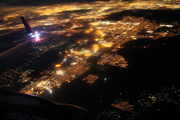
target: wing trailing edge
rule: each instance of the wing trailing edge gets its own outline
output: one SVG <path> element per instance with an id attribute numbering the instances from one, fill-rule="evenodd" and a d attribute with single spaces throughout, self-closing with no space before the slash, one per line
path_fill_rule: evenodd
<path id="1" fill-rule="evenodd" d="M 7 91 L 0 89 L 0 109 L 1 113 L 0 118 L 2 120 L 46 120 L 97 120 L 95 116 L 88 110 L 84 108 L 79 107 L 74 105 L 63 103 L 58 103 L 58 104 L 33 95 L 31 95 L 20 93 L 15 92 Z"/>

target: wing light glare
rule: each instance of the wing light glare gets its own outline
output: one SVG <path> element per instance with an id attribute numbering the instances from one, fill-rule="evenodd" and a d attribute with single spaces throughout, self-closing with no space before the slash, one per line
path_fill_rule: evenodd
<path id="1" fill-rule="evenodd" d="M 39 35 L 39 34 L 36 30 L 35 32 L 35 37 L 36 41 L 39 41 L 40 40 Z"/>
<path id="2" fill-rule="evenodd" d="M 38 32 L 36 30 L 34 35 L 31 35 L 32 38 L 35 38 L 36 42 L 40 40 L 39 36 L 40 36 Z"/>

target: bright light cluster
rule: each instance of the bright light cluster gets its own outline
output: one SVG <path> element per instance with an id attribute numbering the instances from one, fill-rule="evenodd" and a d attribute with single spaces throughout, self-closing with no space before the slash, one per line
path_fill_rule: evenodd
<path id="1" fill-rule="evenodd" d="M 35 32 L 35 37 L 36 41 L 39 41 L 40 40 L 39 35 L 39 34 L 36 30 Z"/>
<path id="2" fill-rule="evenodd" d="M 58 70 L 57 69 L 56 74 L 63 76 L 65 74 L 64 71 L 60 70 Z"/>
<path id="3" fill-rule="evenodd" d="M 110 47 L 114 44 L 111 42 L 104 42 L 100 44 L 104 47 Z"/>
<path id="4" fill-rule="evenodd" d="M 35 38 L 36 42 L 40 40 L 39 35 L 39 34 L 36 30 L 34 35 L 31 35 L 32 38 Z"/>

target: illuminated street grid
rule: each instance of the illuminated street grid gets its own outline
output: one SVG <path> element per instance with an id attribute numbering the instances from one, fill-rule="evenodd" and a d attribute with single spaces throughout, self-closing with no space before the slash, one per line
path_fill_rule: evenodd
<path id="1" fill-rule="evenodd" d="M 119 109 L 124 110 L 130 112 L 132 111 L 134 106 L 133 105 L 129 105 L 129 103 L 127 102 L 121 102 L 113 104 L 110 105 Z"/>
<path id="2" fill-rule="evenodd" d="M 112 66 L 118 66 L 122 68 L 126 68 L 128 65 L 126 60 L 125 62 L 125 60 L 122 56 L 118 55 L 115 55 L 113 58 L 113 55 L 105 54 L 104 53 L 103 58 L 102 58 L 96 63 L 99 65 L 105 65 L 107 63 Z"/>
<path id="3" fill-rule="evenodd" d="M 84 79 L 82 80 L 87 80 L 87 83 L 91 84 L 99 78 L 99 76 L 90 74 L 91 75 L 89 75 Z"/>
<path id="4" fill-rule="evenodd" d="M 71 63 L 71 64 L 72 65 L 67 68 L 61 69 L 60 65 L 58 64 L 55 66 L 57 67 L 55 72 L 55 74 L 53 70 L 51 74 L 49 77 L 45 76 L 43 76 L 36 82 L 30 82 L 32 83 L 28 85 L 23 88 L 21 92 L 23 92 L 27 94 L 32 94 L 36 95 L 43 94 L 41 93 L 45 90 L 48 90 L 51 94 L 52 92 L 51 88 L 52 89 L 55 85 L 56 86 L 60 88 L 61 84 L 66 81 L 67 82 L 69 82 L 82 74 L 89 69 L 89 66 L 87 66 L 86 61 L 82 58 L 78 58 L 77 61 Z M 62 62 L 61 62 L 62 64 L 64 63 Z M 46 72 L 45 74 L 47 74 Z"/>

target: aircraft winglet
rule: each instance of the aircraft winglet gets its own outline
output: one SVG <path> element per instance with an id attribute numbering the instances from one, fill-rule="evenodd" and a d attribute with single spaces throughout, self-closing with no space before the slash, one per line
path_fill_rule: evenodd
<path id="1" fill-rule="evenodd" d="M 32 28 L 28 23 L 24 17 L 21 17 L 22 21 L 24 25 L 28 35 L 30 35 L 34 34 L 34 30 Z"/>

